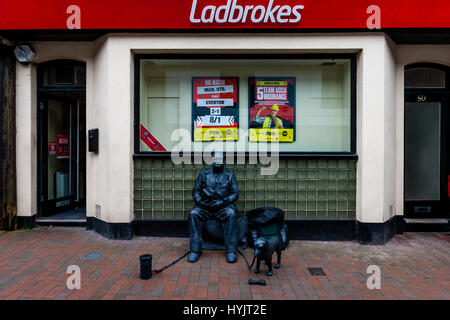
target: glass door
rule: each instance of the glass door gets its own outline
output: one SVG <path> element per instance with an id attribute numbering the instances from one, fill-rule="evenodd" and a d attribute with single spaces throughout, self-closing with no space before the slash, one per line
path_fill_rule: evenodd
<path id="1" fill-rule="evenodd" d="M 450 159 L 449 155 L 450 143 L 448 100 L 449 96 L 448 83 L 449 74 L 446 67 L 428 64 L 419 64 L 408 67 L 405 71 L 405 102 L 404 135 L 405 139 L 404 152 L 404 197 L 405 201 L 404 214 L 406 218 L 444 218 L 448 217 L 450 189 Z"/>
<path id="2" fill-rule="evenodd" d="M 409 217 L 419 217 L 428 218 L 441 216 L 445 211 L 447 200 L 445 193 L 445 187 L 446 181 L 445 177 L 446 167 L 445 163 L 446 153 L 445 143 L 446 139 L 446 132 L 445 128 L 446 124 L 444 117 L 446 113 L 442 107 L 442 102 L 437 101 L 433 102 L 405 102 L 405 182 L 404 186 L 405 198 L 405 214 Z"/>
<path id="3" fill-rule="evenodd" d="M 80 199 L 80 109 L 79 100 L 69 98 L 52 94 L 40 94 L 40 114 L 39 121 L 40 135 L 39 169 L 40 173 L 39 186 L 40 210 L 41 216 L 46 217 L 72 209 L 76 206 Z"/>

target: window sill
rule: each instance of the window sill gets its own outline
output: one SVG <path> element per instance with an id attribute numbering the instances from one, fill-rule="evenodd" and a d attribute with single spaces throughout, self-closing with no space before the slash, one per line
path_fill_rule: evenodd
<path id="1" fill-rule="evenodd" d="M 285 153 L 279 152 L 279 159 L 339 159 L 354 160 L 358 160 L 358 156 L 356 153 L 348 152 L 340 152 L 332 153 L 334 152 L 324 153 L 319 152 L 315 153 L 304 153 L 300 152 L 294 153 Z M 171 158 L 171 152 L 140 152 L 142 153 L 137 153 L 133 155 L 133 159 L 148 158 Z M 246 151 L 245 156 L 246 160 L 249 157 L 249 153 Z M 191 157 L 195 155 L 194 153 L 189 153 Z M 235 157 L 239 154 L 235 153 Z M 270 152 L 268 156 L 270 157 Z"/>

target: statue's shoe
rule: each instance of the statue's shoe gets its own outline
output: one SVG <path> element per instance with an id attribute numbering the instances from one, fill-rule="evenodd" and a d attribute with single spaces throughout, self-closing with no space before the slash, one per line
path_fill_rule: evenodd
<path id="1" fill-rule="evenodd" d="M 191 252 L 188 257 L 188 262 L 193 263 L 197 262 L 201 254 L 202 253 L 195 252 Z"/>
<path id="2" fill-rule="evenodd" d="M 235 252 L 229 252 L 231 253 L 227 253 L 226 257 L 226 261 L 229 263 L 235 263 L 237 261 L 237 257 Z"/>

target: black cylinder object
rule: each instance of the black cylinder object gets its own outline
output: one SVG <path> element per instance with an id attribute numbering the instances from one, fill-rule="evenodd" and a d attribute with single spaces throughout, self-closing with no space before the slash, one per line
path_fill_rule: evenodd
<path id="1" fill-rule="evenodd" d="M 150 254 L 145 254 L 140 256 L 140 278 L 144 280 L 150 279 L 152 276 L 152 255 Z"/>
<path id="2" fill-rule="evenodd" d="M 261 279 L 262 280 L 257 280 L 249 279 L 248 282 L 250 285 L 257 285 L 266 286 L 266 281 Z"/>

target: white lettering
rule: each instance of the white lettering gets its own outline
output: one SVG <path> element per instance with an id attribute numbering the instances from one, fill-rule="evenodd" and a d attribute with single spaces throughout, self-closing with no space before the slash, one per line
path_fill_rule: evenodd
<path id="1" fill-rule="evenodd" d="M 296 23 L 300 21 L 301 19 L 301 14 L 297 11 L 304 9 L 304 6 L 302 5 L 298 5 L 293 7 L 293 11 L 292 12 L 296 18 L 295 19 L 291 19 L 290 18 L 289 23 Z"/>
<path id="2" fill-rule="evenodd" d="M 277 21 L 280 23 L 286 23 L 288 22 L 288 18 L 284 19 L 281 17 L 289 17 L 291 14 L 291 7 L 287 5 L 283 5 L 278 12 L 277 17 Z"/>
<path id="3" fill-rule="evenodd" d="M 216 313 L 218 309 L 218 307 L 198 307 L 191 304 L 189 307 L 184 307 L 183 312 L 184 315 L 208 315 L 212 318 L 214 318 Z"/>
<path id="4" fill-rule="evenodd" d="M 237 0 L 233 0 L 232 7 L 231 5 L 229 20 L 227 20 L 231 23 L 236 23 L 240 21 L 243 15 L 243 11 L 244 11 L 243 7 L 239 5 L 236 5 Z M 237 17 L 235 19 L 234 16 L 236 10 L 239 12 Z"/>
<path id="5" fill-rule="evenodd" d="M 272 23 L 274 23 L 276 22 L 274 14 L 280 7 L 279 5 L 278 5 L 273 8 L 272 8 L 274 0 L 270 0 L 267 10 L 264 20 L 264 22 L 268 22 L 269 17 Z"/>
<path id="6" fill-rule="evenodd" d="M 207 6 L 203 9 L 201 17 L 201 21 L 204 23 L 213 23 L 214 21 L 214 15 L 216 8 L 216 6 L 210 6 L 212 5 L 208 6 Z M 210 11 L 210 14 L 208 20 L 206 17 L 208 11 Z"/>
<path id="7" fill-rule="evenodd" d="M 179 143 L 174 146 L 171 153 L 171 157 L 172 161 L 175 165 L 179 165 L 184 163 L 187 164 L 191 164 L 191 157 L 187 154 L 190 152 L 191 144 L 191 135 L 187 130 L 183 129 L 177 129 L 172 132 L 171 137 L 171 141 L 179 141 Z"/>
<path id="8" fill-rule="evenodd" d="M 366 13 L 371 14 L 367 19 L 367 23 L 366 21 L 367 28 L 371 30 L 376 29 L 381 29 L 381 10 L 379 6 L 375 5 L 372 5 L 367 8 Z"/>
<path id="9" fill-rule="evenodd" d="M 253 10 L 251 16 L 251 20 L 253 23 L 257 23 L 261 22 L 264 18 L 265 13 L 266 9 L 264 6 L 260 5 L 257 5 Z M 261 12 L 259 17 L 257 19 L 256 16 L 259 10 Z"/>
<path id="10" fill-rule="evenodd" d="M 377 289 L 381 289 L 381 271 L 379 266 L 375 265 L 369 265 L 367 269 L 367 274 L 371 274 L 366 281 L 367 287 L 370 290 Z"/>
<path id="11" fill-rule="evenodd" d="M 81 288 L 81 271 L 79 266 L 75 265 L 71 265 L 67 267 L 66 273 L 71 274 L 67 279 L 66 282 L 66 286 L 69 290 L 73 290 L 75 289 L 80 290 Z"/>
<path id="12" fill-rule="evenodd" d="M 215 19 L 217 23 L 223 23 L 227 22 L 228 16 L 230 9 L 231 0 L 228 0 L 226 5 L 220 6 L 218 8 L 215 15 Z M 223 18 L 220 18 L 220 14 L 223 10 L 224 12 Z"/>
<path id="13" fill-rule="evenodd" d="M 199 19 L 195 19 L 195 13 L 197 4 L 197 0 L 193 0 L 192 6 L 191 8 L 190 19 L 191 23 L 199 23 L 202 21 Z"/>
<path id="14" fill-rule="evenodd" d="M 227 23 L 246 23 L 248 16 L 253 23 L 278 23 L 282 24 L 289 23 L 298 23 L 301 19 L 301 15 L 300 10 L 304 9 L 304 5 L 297 5 L 293 7 L 286 5 L 275 5 L 275 0 L 269 0 L 267 6 L 259 5 L 256 6 L 250 5 L 243 6 L 238 4 L 238 0 L 227 0 L 226 4 L 220 6 L 210 5 L 197 9 L 198 0 L 192 0 L 192 4 L 190 14 L 190 19 L 191 23 L 216 23 L 220 24 Z M 200 18 L 196 18 L 196 14 L 200 14 L 200 9 L 201 11 Z M 373 19 L 371 16 L 369 19 Z"/>
<path id="15" fill-rule="evenodd" d="M 66 12 L 68 14 L 72 14 L 67 18 L 66 22 L 66 25 L 68 29 L 81 29 L 81 10 L 79 6 L 75 5 L 71 5 L 67 7 Z"/>
<path id="16" fill-rule="evenodd" d="M 245 23 L 247 18 L 248 13 L 250 10 L 251 9 L 255 7 L 252 5 L 250 6 L 245 6 L 245 11 L 243 16 L 242 23 Z"/>

